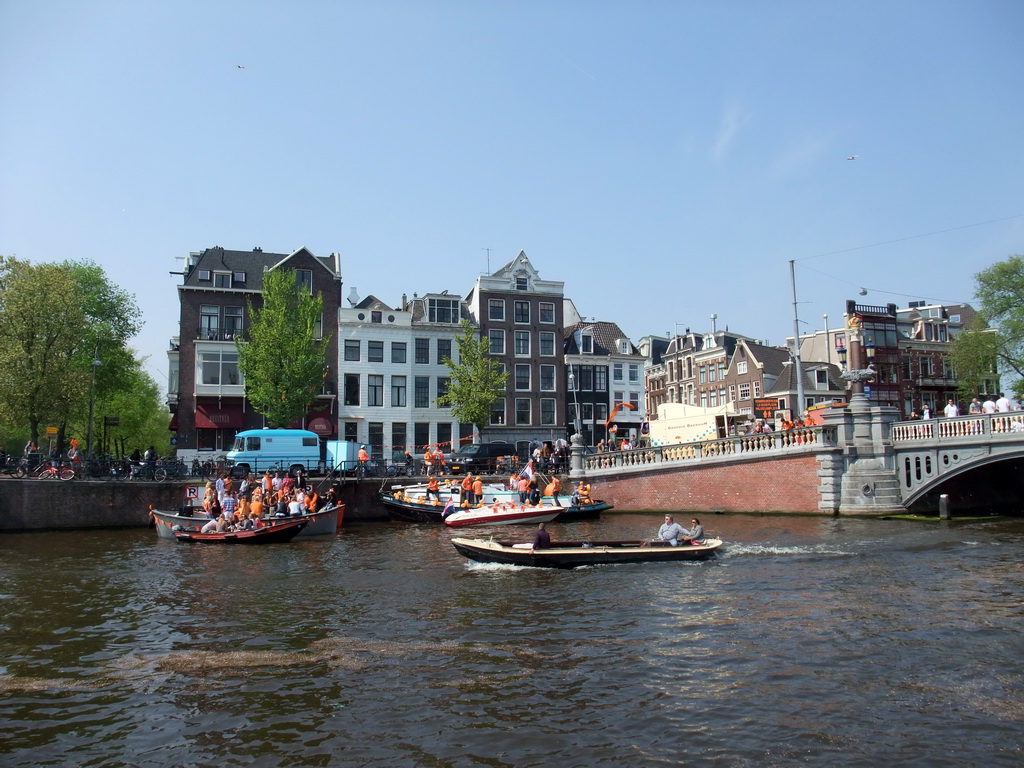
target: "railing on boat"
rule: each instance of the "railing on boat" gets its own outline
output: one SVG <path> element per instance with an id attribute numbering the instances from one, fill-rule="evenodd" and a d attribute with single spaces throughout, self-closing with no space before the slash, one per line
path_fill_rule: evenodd
<path id="1" fill-rule="evenodd" d="M 738 436 L 715 440 L 607 452 L 584 457 L 584 471 L 648 466 L 689 460 L 697 461 L 730 456 L 749 456 L 757 454 L 775 454 L 818 447 L 835 447 L 837 443 L 837 429 L 831 426 L 815 426 L 784 431 Z"/>

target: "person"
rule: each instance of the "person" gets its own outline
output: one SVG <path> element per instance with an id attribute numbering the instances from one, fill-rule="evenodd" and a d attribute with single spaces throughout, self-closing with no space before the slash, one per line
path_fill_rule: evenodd
<path id="1" fill-rule="evenodd" d="M 955 402 L 949 398 L 947 404 L 944 409 L 944 414 L 946 418 L 955 418 L 959 416 L 959 409 Z"/>
<path id="2" fill-rule="evenodd" d="M 705 533 L 703 527 L 697 518 L 693 518 L 691 521 L 691 528 L 688 534 L 689 541 L 685 543 L 696 544 L 703 544 L 705 541 Z"/>
<path id="3" fill-rule="evenodd" d="M 237 507 L 237 499 L 233 490 L 227 490 L 221 504 L 223 513 L 229 517 L 235 514 Z"/>
<path id="4" fill-rule="evenodd" d="M 931 410 L 929 404 L 925 403 L 922 408 L 921 419 L 924 420 L 929 420 L 931 417 Z"/>
<path id="5" fill-rule="evenodd" d="M 366 477 L 369 463 L 369 454 L 366 449 L 366 445 L 361 445 L 357 455 L 359 466 L 359 477 Z"/>
<path id="6" fill-rule="evenodd" d="M 538 524 L 538 529 L 535 534 L 531 551 L 532 552 L 537 549 L 545 549 L 550 548 L 551 544 L 550 533 L 546 530 L 545 523 L 542 522 Z"/>
<path id="7" fill-rule="evenodd" d="M 561 507 L 559 500 L 559 495 L 561 487 L 560 481 L 557 476 L 553 476 L 550 482 L 545 489 L 544 495 L 552 498 L 554 506 Z"/>
<path id="8" fill-rule="evenodd" d="M 262 517 L 264 510 L 264 504 L 262 499 L 262 495 L 254 496 L 254 497 L 249 506 L 250 513 L 257 518 Z"/>
<path id="9" fill-rule="evenodd" d="M 997 411 L 1002 413 L 1005 412 L 1010 412 L 1011 408 L 1010 401 L 1001 391 L 998 398 L 995 403 Z"/>
<path id="10" fill-rule="evenodd" d="M 997 408 L 995 399 L 993 395 L 990 395 L 984 402 L 982 405 L 983 411 L 986 414 L 992 414 L 996 412 Z"/>
<path id="11" fill-rule="evenodd" d="M 969 407 L 969 414 L 981 414 L 983 411 L 981 403 L 978 398 L 979 397 L 974 397 Z"/>
<path id="12" fill-rule="evenodd" d="M 217 476 L 215 485 L 216 493 L 218 499 L 223 506 L 226 490 L 225 483 L 226 473 L 222 473 Z"/>
<path id="13" fill-rule="evenodd" d="M 529 482 L 529 504 L 532 506 L 539 506 L 541 497 L 536 480 L 532 478 Z"/>
<path id="14" fill-rule="evenodd" d="M 481 476 L 477 476 L 473 482 L 472 489 L 473 504 L 482 504 L 483 500 L 483 485 Z"/>
<path id="15" fill-rule="evenodd" d="M 666 515 L 663 523 L 659 529 L 658 534 L 658 539 L 669 543 L 673 546 L 678 546 L 680 539 L 690 538 L 691 533 L 675 522 L 672 515 Z"/>
<path id="16" fill-rule="evenodd" d="M 152 445 L 145 451 L 145 459 L 151 470 L 155 469 L 158 458 L 157 452 L 154 446 Z"/>
<path id="17" fill-rule="evenodd" d="M 301 516 L 304 511 L 303 505 L 296 495 L 290 495 L 288 503 L 288 514 L 292 516 Z"/>
<path id="18" fill-rule="evenodd" d="M 522 505 L 526 503 L 529 492 L 529 485 L 530 481 L 527 477 L 523 476 L 518 479 L 519 503 Z"/>
<path id="19" fill-rule="evenodd" d="M 424 465 L 424 471 L 428 476 L 432 473 L 433 465 L 433 453 L 431 445 L 427 445 L 425 449 L 423 457 Z"/>
<path id="20" fill-rule="evenodd" d="M 474 479 L 468 472 L 461 484 L 461 499 L 464 505 L 472 506 L 474 502 L 473 485 Z"/>
<path id="21" fill-rule="evenodd" d="M 445 455 L 441 449 L 440 444 L 438 444 L 433 451 L 433 460 L 436 471 L 440 474 L 444 474 L 447 470 L 447 466 L 445 458 Z"/>
<path id="22" fill-rule="evenodd" d="M 591 485 L 580 479 L 576 490 L 577 504 L 580 505 L 585 505 L 590 504 Z"/>
<path id="23" fill-rule="evenodd" d="M 218 520 L 216 518 L 212 518 L 202 526 L 200 530 L 201 533 L 211 533 L 216 532 L 218 524 Z"/>
<path id="24" fill-rule="evenodd" d="M 428 501 L 432 494 L 439 502 L 439 483 L 437 477 L 432 474 L 429 478 L 426 493 L 426 497 Z"/>

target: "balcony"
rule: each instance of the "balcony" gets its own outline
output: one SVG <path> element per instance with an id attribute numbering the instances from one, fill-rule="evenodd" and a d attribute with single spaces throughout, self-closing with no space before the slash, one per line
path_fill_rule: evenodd
<path id="1" fill-rule="evenodd" d="M 201 341 L 222 341 L 233 342 L 242 337 L 242 331 L 238 329 L 218 328 L 201 328 L 196 330 L 195 339 Z"/>

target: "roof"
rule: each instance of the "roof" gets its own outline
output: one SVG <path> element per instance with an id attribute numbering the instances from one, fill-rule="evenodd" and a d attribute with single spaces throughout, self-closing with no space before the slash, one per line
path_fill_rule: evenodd
<path id="1" fill-rule="evenodd" d="M 565 329 L 565 354 L 580 354 L 576 341 L 575 332 L 583 330 L 589 330 L 593 338 L 594 349 L 592 355 L 617 355 L 621 354 L 616 343 L 620 338 L 630 342 L 629 355 L 640 355 L 639 351 L 617 324 L 612 322 L 598 321 L 600 322 L 582 322 L 573 324 Z"/>
<path id="2" fill-rule="evenodd" d="M 335 273 L 332 257 L 317 257 L 304 247 L 287 254 L 265 252 L 258 247 L 250 251 L 227 250 L 217 245 L 192 256 L 182 284 L 189 287 L 201 287 L 197 276 L 200 270 L 219 272 L 246 273 L 245 289 L 252 291 L 261 291 L 263 286 L 263 275 L 266 270 L 287 267 L 287 262 L 301 254 L 306 254 L 320 264 L 334 277 L 341 277 Z"/>

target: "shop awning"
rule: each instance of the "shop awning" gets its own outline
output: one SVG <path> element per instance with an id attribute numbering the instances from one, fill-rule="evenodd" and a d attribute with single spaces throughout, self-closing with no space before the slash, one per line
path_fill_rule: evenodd
<path id="1" fill-rule="evenodd" d="M 244 423 L 242 405 L 238 404 L 222 404 L 218 406 L 206 404 L 197 405 L 195 417 L 196 427 L 209 429 L 224 428 L 231 428 L 238 429 L 242 428 Z"/>
<path id="2" fill-rule="evenodd" d="M 178 427 L 178 416 L 176 412 L 172 417 L 170 421 L 168 429 L 171 431 L 177 431 Z"/>

